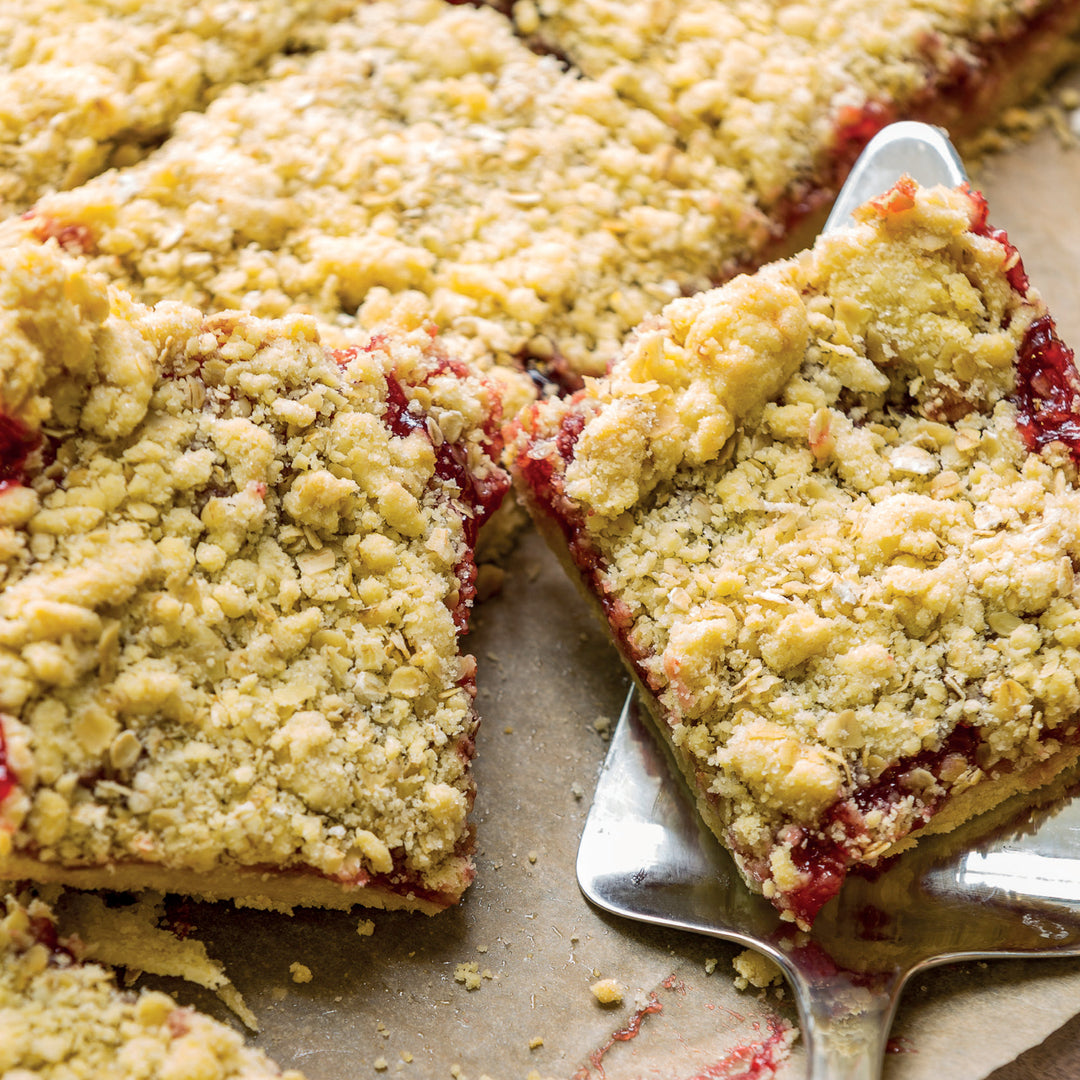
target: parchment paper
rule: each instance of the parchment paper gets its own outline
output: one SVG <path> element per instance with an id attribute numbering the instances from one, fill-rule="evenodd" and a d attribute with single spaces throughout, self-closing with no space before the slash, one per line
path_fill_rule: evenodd
<path id="1" fill-rule="evenodd" d="M 222 960 L 263 1027 L 256 1041 L 286 1066 L 302 1068 L 311 1080 L 391 1076 L 441 1078 L 601 1077 L 685 1080 L 737 1076 L 752 1047 L 765 1044 L 754 1077 L 801 1077 L 804 1069 L 799 1043 L 775 1070 L 777 1024 L 796 1024 L 791 1000 L 736 991 L 731 978 L 736 946 L 610 919 L 591 909 L 577 890 L 573 868 L 577 842 L 606 745 L 598 729 L 616 717 L 628 684 L 617 658 L 572 587 L 534 533 L 528 533 L 510 560 L 504 590 L 480 609 L 468 647 L 478 655 L 481 715 L 475 819 L 479 838 L 478 877 L 460 908 L 434 918 L 396 913 L 298 913 L 292 917 L 197 904 L 186 914 L 213 955 Z M 1004 1065 L 994 1080 L 1080 1076 L 1080 1051 L 1061 1038 L 1009 1065 L 1080 1011 L 1080 961 L 1063 959 L 944 967 L 916 979 L 904 994 L 886 1067 L 887 1080 L 980 1080 Z M 1046 296 L 1066 342 L 1080 341 L 1080 150 L 1068 151 L 1050 134 L 987 163 L 975 177 L 990 199 L 992 224 L 1006 228 L 1021 252 L 1032 280 Z M 595 1001 L 588 987 L 599 976 L 614 977 L 629 988 L 623 1004 L 605 1007 Z M 663 1007 L 642 1017 L 638 1034 L 595 1056 L 634 1016 L 636 992 Z M 231 1016 L 214 997 L 168 982 L 177 995 L 227 1020 Z M 454 978 L 460 964 L 476 964 L 481 986 L 473 991 Z M 294 961 L 311 968 L 312 981 L 298 985 L 289 974 Z M 357 924 L 370 917 L 376 925 L 372 936 L 358 935 Z"/>

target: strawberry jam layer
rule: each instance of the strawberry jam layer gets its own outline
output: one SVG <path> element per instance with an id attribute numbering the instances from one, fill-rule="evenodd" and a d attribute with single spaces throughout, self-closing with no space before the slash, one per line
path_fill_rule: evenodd
<path id="1" fill-rule="evenodd" d="M 836 804 L 813 833 L 804 832 L 792 846 L 791 854 L 794 864 L 806 877 L 805 885 L 783 895 L 782 906 L 794 913 L 800 923 L 810 924 L 823 906 L 839 892 L 848 869 L 861 861 L 872 832 L 865 824 L 866 816 L 875 810 L 886 820 L 895 813 L 901 803 L 911 803 L 904 811 L 913 832 L 924 826 L 947 800 L 948 788 L 938 784 L 929 789 L 920 782 L 918 791 L 913 790 L 912 776 L 922 770 L 939 780 L 946 761 L 955 762 L 957 758 L 974 767 L 981 737 L 974 728 L 959 725 L 937 750 L 923 752 L 887 768 L 873 783 L 858 789 L 848 798 Z"/>
<path id="2" fill-rule="evenodd" d="M 1017 409 L 1017 424 L 1028 448 L 1036 452 L 1055 440 L 1068 446 L 1075 461 L 1080 462 L 1080 375 L 1077 371 L 1073 352 L 1058 339 L 1053 319 L 1044 315 L 1029 327 L 1023 341 L 1017 363 L 1016 386 L 1013 402 Z"/>
<path id="3" fill-rule="evenodd" d="M 498 507 L 509 486 L 509 478 L 504 471 L 493 468 L 487 476 L 478 476 L 469 468 L 465 449 L 458 444 L 445 441 L 436 446 L 427 425 L 428 417 L 422 412 L 413 412 L 409 407 L 409 401 L 399 381 L 392 375 L 387 377 L 387 405 L 384 421 L 394 435 L 404 438 L 418 431 L 432 443 L 435 459 L 435 474 L 443 481 L 456 484 L 460 493 L 459 499 L 470 511 L 464 520 L 465 540 L 470 547 L 474 546 L 479 527 Z"/>
<path id="4" fill-rule="evenodd" d="M 36 432 L 32 432 L 21 420 L 0 413 L 0 491 L 9 486 L 22 484 L 25 480 L 24 468 L 29 455 L 40 443 L 40 435 Z"/>
<path id="5" fill-rule="evenodd" d="M 2 804 L 15 788 L 15 780 L 8 765 L 7 751 L 2 723 L 0 725 L 0 804 Z"/>
<path id="6" fill-rule="evenodd" d="M 454 569 L 459 581 L 457 602 L 453 607 L 454 622 L 460 633 L 468 630 L 468 614 L 475 599 L 478 573 L 474 557 L 474 552 L 479 528 L 499 506 L 510 484 L 509 475 L 495 466 L 484 476 L 477 476 L 468 466 L 466 449 L 458 445 L 444 440 L 436 444 L 428 427 L 428 417 L 422 412 L 414 412 L 409 407 L 409 400 L 400 383 L 393 375 L 387 375 L 387 405 L 383 421 L 395 436 L 405 438 L 418 431 L 431 443 L 435 457 L 435 473 L 442 481 L 457 485 L 458 499 L 464 506 L 462 525 L 467 552 Z"/>
<path id="7" fill-rule="evenodd" d="M 527 483 L 533 499 L 548 519 L 558 524 L 565 538 L 569 555 L 591 593 L 600 604 L 606 619 L 624 656 L 636 666 L 640 655 L 629 643 L 628 636 L 632 621 L 630 610 L 624 601 L 611 594 L 604 579 L 606 567 L 603 558 L 584 526 L 584 518 L 579 508 L 562 494 L 562 476 L 557 477 L 550 460 L 532 458 L 526 450 L 518 455 L 516 463 L 520 473 Z M 554 443 L 564 466 L 573 460 L 575 446 L 586 422 L 582 414 L 571 411 L 563 419 Z"/>
<path id="8" fill-rule="evenodd" d="M 467 632 L 469 611 L 476 597 L 477 570 L 474 554 L 479 528 L 498 508 L 510 485 L 509 475 L 494 464 L 502 446 L 499 430 L 498 400 L 484 427 L 487 454 L 491 466 L 484 475 L 478 475 L 469 468 L 466 447 L 433 437 L 427 413 L 410 409 L 410 401 L 401 383 L 392 373 L 387 378 L 387 401 L 383 421 L 395 437 L 406 438 L 418 431 L 431 444 L 435 460 L 435 475 L 444 482 L 455 485 L 458 490 L 457 502 L 463 506 L 462 525 L 467 552 L 454 569 L 459 582 L 456 602 L 452 608 L 455 625 L 460 633 Z M 435 373 L 448 371 L 462 378 L 466 373 L 465 366 L 447 357 Z M 356 355 L 356 348 L 335 352 L 336 361 L 343 367 Z M 376 335 L 368 349 L 377 346 L 380 340 Z"/>

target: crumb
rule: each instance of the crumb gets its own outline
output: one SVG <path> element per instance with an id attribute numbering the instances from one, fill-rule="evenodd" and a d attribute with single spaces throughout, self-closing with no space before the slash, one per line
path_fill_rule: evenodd
<path id="1" fill-rule="evenodd" d="M 359 921 L 357 927 L 357 934 L 360 936 L 371 936 L 374 934 L 375 924 L 373 920 L 368 919 Z"/>
<path id="2" fill-rule="evenodd" d="M 494 980 L 495 977 L 493 972 L 488 968 L 484 968 L 480 973 L 482 978 L 489 980 Z"/>
<path id="3" fill-rule="evenodd" d="M 260 1030 L 258 1021 L 255 1015 L 247 1005 L 238 989 L 231 983 L 227 983 L 216 990 L 217 996 L 241 1021 L 247 1027 L 255 1033 Z"/>
<path id="4" fill-rule="evenodd" d="M 479 945 L 475 948 L 478 953 L 485 954 L 488 950 L 488 945 Z"/>
<path id="5" fill-rule="evenodd" d="M 302 963 L 297 962 L 293 962 L 289 968 L 290 973 L 294 982 L 299 984 L 311 982 L 313 977 L 311 969 Z"/>
<path id="6" fill-rule="evenodd" d="M 604 1005 L 621 1004 L 626 988 L 614 978 L 607 978 L 594 983 L 590 987 L 591 992 L 598 1002 Z"/>
<path id="7" fill-rule="evenodd" d="M 544 1041 L 542 1037 L 538 1036 L 533 1036 L 529 1042 L 529 1050 L 536 1050 L 544 1045 Z"/>
<path id="8" fill-rule="evenodd" d="M 379 1056 L 373 1063 L 373 1068 L 377 1071 L 383 1071 L 388 1070 L 389 1064 L 386 1058 Z"/>
<path id="9" fill-rule="evenodd" d="M 706 975 L 710 975 L 715 971 L 718 961 L 716 958 L 707 958 L 704 963 Z"/>
<path id="10" fill-rule="evenodd" d="M 573 782 L 570 787 L 570 791 L 575 800 L 581 800 L 584 795 L 584 790 L 581 784 L 577 782 Z"/>
<path id="11" fill-rule="evenodd" d="M 592 723 L 593 730 L 605 741 L 610 735 L 612 722 L 610 718 L 605 716 L 598 716 Z"/>
<path id="12" fill-rule="evenodd" d="M 467 990 L 474 990 L 479 988 L 482 982 L 482 978 L 478 970 L 478 964 L 475 962 L 462 962 L 457 965 L 454 974 L 455 981 L 463 984 Z"/>
<path id="13" fill-rule="evenodd" d="M 773 985 L 783 985 L 783 972 L 774 961 L 760 953 L 746 949 L 732 960 L 737 976 L 734 982 L 737 989 L 744 990 L 751 985 L 763 989 Z"/>
<path id="14" fill-rule="evenodd" d="M 405 1051 L 401 1051 L 400 1054 L 401 1060 L 407 1064 L 413 1062 L 414 1058 L 411 1052 Z"/>
<path id="15" fill-rule="evenodd" d="M 535 850 L 530 850 L 527 855 L 528 860 L 531 864 L 535 864 L 538 858 L 538 852 Z"/>
<path id="16" fill-rule="evenodd" d="M 503 732 L 508 735 L 513 734 L 514 730 L 513 726 L 509 725 L 504 727 Z"/>
<path id="17" fill-rule="evenodd" d="M 459 1064 L 452 1065 L 450 1070 L 451 1076 L 455 1078 L 455 1080 L 464 1080 L 464 1072 Z"/>

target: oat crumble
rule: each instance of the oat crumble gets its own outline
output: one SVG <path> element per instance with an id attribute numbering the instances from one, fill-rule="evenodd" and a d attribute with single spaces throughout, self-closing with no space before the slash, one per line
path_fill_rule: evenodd
<path id="1" fill-rule="evenodd" d="M 859 226 L 820 238 L 812 251 L 673 305 L 637 329 L 608 375 L 569 400 L 541 404 L 523 417 L 513 450 L 517 479 L 541 527 L 597 600 L 672 741 L 707 818 L 752 883 L 802 924 L 837 890 L 849 863 L 874 861 L 970 787 L 968 810 L 1032 769 L 1053 769 L 1075 754 L 1080 693 L 1080 596 L 1073 569 L 1080 552 L 1080 496 L 1071 452 L 1039 418 L 1079 412 L 1080 380 L 1008 240 L 985 225 L 985 202 L 966 191 L 921 190 L 907 180 L 859 212 Z"/>
<path id="2" fill-rule="evenodd" d="M 0 12 L 0 199 L 0 216 L 22 212 L 47 191 L 75 187 L 112 164 L 136 159 L 167 134 L 182 111 L 201 108 L 225 86 L 254 77 L 268 58 L 282 49 L 299 23 L 343 13 L 344 0 L 190 0 L 183 4 L 146 0 L 137 4 L 103 0 L 6 0 Z"/>
<path id="3" fill-rule="evenodd" d="M 329 28 L 321 49 L 310 55 L 278 57 L 265 81 L 229 88 L 202 113 L 185 115 L 163 147 L 148 160 L 40 202 L 22 228 L 50 234 L 73 229 L 96 267 L 146 302 L 177 298 L 204 308 L 243 308 L 265 316 L 309 311 L 342 333 L 371 326 L 397 308 L 421 312 L 456 337 L 455 352 L 512 366 L 524 356 L 597 372 L 630 326 L 680 293 L 708 287 L 721 267 L 768 231 L 737 172 L 681 149 L 673 132 L 650 113 L 623 102 L 614 91 L 529 50 L 498 13 L 431 0 L 386 0 L 358 5 L 355 16 Z"/>
<path id="4" fill-rule="evenodd" d="M 519 29 L 566 54 L 585 73 L 673 126 L 683 138 L 747 178 L 760 206 L 776 207 L 815 174 L 831 183 L 829 155 L 844 152 L 845 134 L 854 134 L 861 122 L 897 119 L 915 110 L 925 119 L 947 124 L 954 139 L 973 134 L 992 118 L 973 108 L 971 84 L 990 75 L 1007 86 L 998 107 L 1022 100 L 1044 81 L 1046 70 L 1077 56 L 1080 45 L 1070 34 L 1080 22 L 1080 7 L 1043 0 L 992 0 L 978 4 L 942 4 L 933 0 L 738 0 L 517 0 L 512 11 Z M 1027 32 L 1046 37 L 1038 71 L 994 56 L 994 43 L 1010 43 Z"/>
<path id="5" fill-rule="evenodd" d="M 426 324 L 393 328 L 342 354 L 325 349 L 310 318 L 291 316 L 274 323 L 236 312 L 207 317 L 178 303 L 143 308 L 49 244 L 0 250 L 0 433 L 5 441 L 0 512 L 0 876 L 119 888 L 149 887 L 271 906 L 362 903 L 436 910 L 457 899 L 470 878 L 474 660 L 457 649 L 473 598 L 475 529 L 505 490 L 505 475 L 492 463 L 500 406 L 495 387 L 446 355 Z"/>
<path id="6" fill-rule="evenodd" d="M 184 1080 L 196 1076 L 227 1080 L 303 1080 L 299 1071 L 282 1072 L 258 1050 L 245 1047 L 242 1039 L 234 1030 L 189 1008 L 180 1007 L 167 994 L 144 990 L 137 994 L 117 990 L 112 974 L 97 963 L 80 963 L 78 941 L 58 939 L 48 908 L 38 900 L 22 906 L 9 896 L 0 928 L 0 1074 L 13 1078 L 31 1075 L 42 1080 L 71 1080 L 109 1077 L 118 1080 Z"/>

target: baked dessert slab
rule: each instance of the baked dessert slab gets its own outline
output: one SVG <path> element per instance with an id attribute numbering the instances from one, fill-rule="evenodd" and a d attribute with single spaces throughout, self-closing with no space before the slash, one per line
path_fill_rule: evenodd
<path id="1" fill-rule="evenodd" d="M 219 1080 L 302 1080 L 302 1074 L 291 1070 L 284 1073 L 260 1051 L 247 1047 L 239 1033 L 195 1010 L 180 1006 L 166 994 L 154 991 L 126 992 L 117 989 L 112 973 L 97 963 L 81 963 L 81 943 L 75 938 L 61 938 L 48 907 L 36 899 L 24 904 L 9 895 L 0 924 L 0 1070 L 5 1076 L 65 1080 L 77 1077 L 107 1077 L 125 1080 L 154 1076 L 167 1080 L 209 1076 Z"/>
<path id="2" fill-rule="evenodd" d="M 585 73 L 655 115 L 748 179 L 756 201 L 785 232 L 797 220 L 830 202 L 860 151 L 877 131 L 896 119 L 917 119 L 941 125 L 958 144 L 979 134 L 1007 107 L 1023 103 L 1062 66 L 1080 56 L 1080 3 L 1043 0 L 992 0 L 984 4 L 939 4 L 922 0 L 847 0 L 840 4 L 819 0 L 789 4 L 758 0 L 733 5 L 722 0 L 622 3 L 617 0 L 517 0 L 512 10 L 517 27 L 532 40 L 567 57 Z"/>
<path id="3" fill-rule="evenodd" d="M 814 249 L 705 294 L 676 301 L 631 336 L 609 372 L 570 399 L 537 404 L 519 420 L 509 451 L 516 481 L 537 523 L 605 620 L 713 828 L 753 887 L 767 895 L 785 917 L 807 927 L 852 867 L 874 866 L 929 828 L 947 828 L 1015 792 L 1044 782 L 1077 757 L 1080 599 L 1073 579 L 1080 529 L 1076 468 L 1080 377 L 1006 235 L 988 226 L 985 200 L 969 190 L 921 189 L 907 179 L 857 212 L 858 225 L 820 238 Z"/>
<path id="4" fill-rule="evenodd" d="M 675 132 L 601 83 L 583 78 L 550 56 L 538 56 L 516 37 L 509 20 L 494 11 L 430 0 L 384 0 L 356 5 L 354 16 L 323 28 L 316 51 L 277 57 L 262 80 L 230 88 L 200 113 L 187 113 L 162 148 L 135 166 L 110 172 L 78 189 L 40 200 L 26 221 L 11 224 L 33 235 L 56 236 L 144 303 L 176 298 L 207 310 L 241 308 L 269 318 L 295 311 L 314 314 L 341 347 L 398 308 L 432 318 L 462 358 L 598 372 L 629 328 L 679 294 L 711 287 L 713 272 L 769 233 L 739 174 L 680 144 Z"/>
<path id="5" fill-rule="evenodd" d="M 0 434 L 0 878 L 54 881 L 91 888 L 152 889 L 268 906 L 365 904 L 436 911 L 456 901 L 470 879 L 474 660 L 458 650 L 475 592 L 475 533 L 510 484 L 497 464 L 500 401 L 496 388 L 445 353 L 427 324 L 392 327 L 346 353 L 325 349 L 309 317 L 269 322 L 236 312 L 207 316 L 176 303 L 149 309 L 114 291 L 51 242 L 0 250 Z"/>
<path id="6" fill-rule="evenodd" d="M 207 310 L 242 309 L 270 318 L 296 311 L 315 315 L 339 348 L 397 309 L 429 316 L 464 359 L 567 377 L 601 373 L 631 328 L 676 297 L 707 289 L 791 242 L 789 233 L 833 195 L 860 149 L 890 119 L 912 115 L 980 131 L 1003 105 L 1044 82 L 1077 48 L 1067 32 L 1080 17 L 1080 2 L 1033 5 L 1001 0 L 974 8 L 895 0 L 886 5 L 854 0 L 838 8 L 697 0 L 689 4 L 519 3 L 515 26 L 499 11 L 435 0 L 363 3 L 339 22 L 315 21 L 310 48 L 275 57 L 264 78 L 225 89 L 200 112 L 182 116 L 159 151 L 74 189 L 40 199 L 18 232 L 59 240 L 145 303 L 176 298 Z"/>

